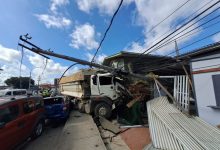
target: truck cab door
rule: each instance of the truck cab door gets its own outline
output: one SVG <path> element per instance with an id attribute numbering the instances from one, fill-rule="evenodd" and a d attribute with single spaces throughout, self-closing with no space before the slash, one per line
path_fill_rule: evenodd
<path id="1" fill-rule="evenodd" d="M 102 75 L 98 75 L 98 79 L 99 87 L 100 95 L 102 96 L 106 96 L 112 99 L 113 100 L 117 98 L 117 97 L 114 84 L 113 81 L 113 77 L 111 76 Z"/>
<path id="2" fill-rule="evenodd" d="M 96 95 L 100 95 L 100 93 L 99 88 L 97 82 L 98 84 L 98 80 L 97 77 L 98 79 L 97 75 L 93 75 L 92 74 L 90 83 L 91 91 L 91 95 L 94 95 L 92 96 Z"/>

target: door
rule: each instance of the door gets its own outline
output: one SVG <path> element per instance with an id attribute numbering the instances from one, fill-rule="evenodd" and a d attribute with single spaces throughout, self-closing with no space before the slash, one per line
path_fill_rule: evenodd
<path id="1" fill-rule="evenodd" d="M 113 79 L 112 76 L 100 75 L 98 75 L 99 79 L 98 82 L 99 80 L 99 87 L 100 95 L 102 96 L 106 96 L 112 99 L 113 100 L 117 98 L 115 90 L 115 87 L 113 83 Z"/>
<path id="2" fill-rule="evenodd" d="M 32 132 L 37 120 L 38 116 L 38 111 L 35 111 L 35 108 L 33 100 L 28 100 L 24 102 L 23 105 L 23 116 L 22 118 L 24 122 L 24 128 L 23 132 L 26 137 L 28 137 L 31 133 Z"/>
<path id="3" fill-rule="evenodd" d="M 22 138 L 23 134 L 22 129 L 20 125 L 20 121 L 21 121 L 19 117 L 19 106 L 16 104 L 1 108 L 0 109 L 0 144 L 0 148 L 5 150 L 10 149 L 11 149 L 21 142 L 24 139 Z"/>

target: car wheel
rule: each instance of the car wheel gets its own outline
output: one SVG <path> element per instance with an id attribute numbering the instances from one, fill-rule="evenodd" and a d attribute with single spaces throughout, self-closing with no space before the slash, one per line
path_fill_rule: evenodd
<path id="1" fill-rule="evenodd" d="M 95 111 L 94 109 L 95 116 L 101 116 L 106 118 L 110 118 L 111 117 L 111 113 L 112 113 L 110 105 L 109 105 L 105 103 L 100 103 L 95 106 Z"/>
<path id="2" fill-rule="evenodd" d="M 35 127 L 33 133 L 32 138 L 36 138 L 40 136 L 43 132 L 44 128 L 44 122 L 43 121 L 39 121 Z"/>

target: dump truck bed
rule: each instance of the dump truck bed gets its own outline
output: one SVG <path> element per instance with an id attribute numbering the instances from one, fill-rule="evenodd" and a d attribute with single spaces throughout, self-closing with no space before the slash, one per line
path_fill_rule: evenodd
<path id="1" fill-rule="evenodd" d="M 89 97 L 91 95 L 90 84 L 90 76 L 95 74 L 98 71 L 93 69 L 89 69 L 87 70 L 81 70 L 69 76 L 65 77 L 64 77 L 60 80 L 59 85 L 61 93 L 61 94 L 73 97 L 80 98 Z"/>

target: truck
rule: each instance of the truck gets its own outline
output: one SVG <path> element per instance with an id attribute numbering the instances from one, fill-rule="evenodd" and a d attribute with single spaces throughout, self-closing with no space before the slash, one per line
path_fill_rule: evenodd
<path id="1" fill-rule="evenodd" d="M 120 83 L 122 83 L 122 79 L 113 75 L 114 74 L 104 72 L 96 69 L 83 69 L 71 75 L 61 78 L 59 82 L 59 87 L 60 93 L 66 97 L 66 99 L 73 101 L 75 105 L 77 105 L 80 112 L 85 112 L 91 114 L 95 116 L 102 116 L 108 119 L 111 115 L 112 111 L 115 107 L 115 103 L 120 99 L 121 95 L 121 90 L 125 90 L 125 87 Z"/>

